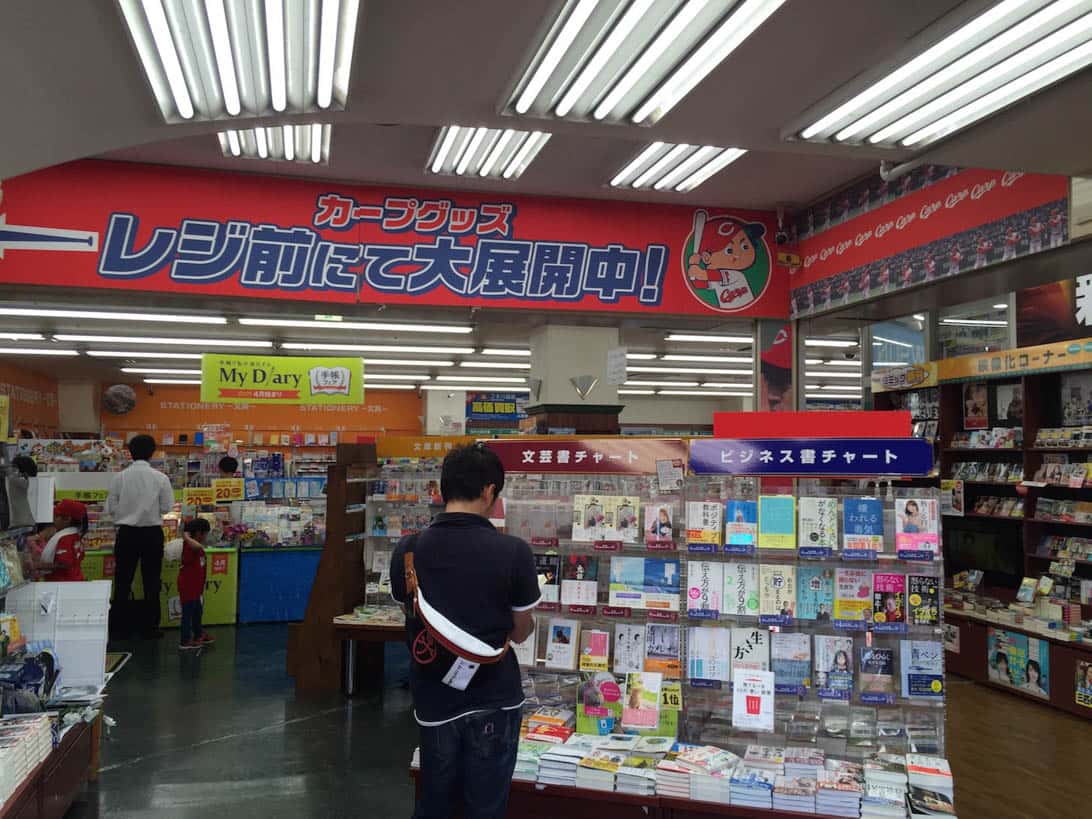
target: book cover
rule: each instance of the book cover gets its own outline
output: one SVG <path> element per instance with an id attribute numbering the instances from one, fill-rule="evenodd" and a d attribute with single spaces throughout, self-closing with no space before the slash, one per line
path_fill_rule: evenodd
<path id="1" fill-rule="evenodd" d="M 845 498 L 844 503 L 844 548 L 849 550 L 882 552 L 884 531 L 883 520 L 883 505 L 881 500 L 877 498 L 859 497 L 861 498 Z"/>
<path id="2" fill-rule="evenodd" d="M 1026 603 L 1033 603 L 1038 584 L 1038 581 L 1034 578 L 1028 577 L 1024 577 L 1016 594 L 1016 601 Z"/>
<path id="3" fill-rule="evenodd" d="M 732 709 L 732 727 L 740 730 L 772 732 L 774 727 L 775 676 L 772 672 L 742 668 L 735 668 L 732 673 L 733 688 Z"/>
<path id="4" fill-rule="evenodd" d="M 738 668 L 766 671 L 770 669 L 770 632 L 766 629 L 733 627 L 731 637 L 732 654 L 730 664 L 732 673 Z"/>
<path id="5" fill-rule="evenodd" d="M 956 812 L 950 797 L 941 792 L 915 786 L 910 786 L 907 796 L 911 813 L 914 817 L 925 816 L 947 816 L 956 817 Z"/>
<path id="6" fill-rule="evenodd" d="M 615 626 L 614 663 L 613 671 L 617 674 L 622 674 L 643 671 L 645 656 L 645 627 L 641 625 L 620 623 Z"/>
<path id="7" fill-rule="evenodd" d="M 903 574 L 881 573 L 873 573 L 872 582 L 873 593 L 872 618 L 874 623 L 904 623 L 906 619 L 906 578 Z"/>
<path id="8" fill-rule="evenodd" d="M 840 568 L 836 570 L 834 612 L 834 619 L 842 621 L 867 621 L 871 619 L 872 605 L 871 572 L 865 569 Z"/>
<path id="9" fill-rule="evenodd" d="M 862 693 L 887 695 L 894 694 L 894 676 L 895 654 L 892 648 L 864 647 L 859 649 L 859 689 Z"/>
<path id="10" fill-rule="evenodd" d="M 626 675 L 626 687 L 622 715 L 622 726 L 626 728 L 645 729 L 654 728 L 659 724 L 660 696 L 663 678 L 662 674 L 655 672 L 637 672 Z"/>
<path id="11" fill-rule="evenodd" d="M 901 692 L 903 697 L 917 697 L 938 698 L 944 695 L 943 643 L 936 641 L 901 640 L 900 647 Z"/>
<path id="12" fill-rule="evenodd" d="M 921 497 L 910 497 L 903 493 L 896 492 L 895 498 L 896 518 L 896 549 L 902 551 L 930 552 L 935 556 L 939 551 L 939 505 L 937 499 Z"/>
<path id="13" fill-rule="evenodd" d="M 595 629 L 588 629 L 581 632 L 579 664 L 579 671 L 608 671 L 609 663 L 610 637 L 609 632 Z"/>
<path id="14" fill-rule="evenodd" d="M 797 618 L 822 622 L 829 622 L 832 618 L 834 605 L 835 573 L 834 569 L 815 566 L 800 565 L 797 569 Z"/>
<path id="15" fill-rule="evenodd" d="M 762 495 L 759 499 L 759 522 L 758 547 L 762 549 L 796 550 L 796 499 L 790 495 Z"/>
<path id="16" fill-rule="evenodd" d="M 606 539 L 613 540 L 620 540 L 627 543 L 633 543 L 637 542 L 641 529 L 641 521 L 639 516 L 640 506 L 640 498 L 635 496 L 620 496 L 611 499 L 613 528 L 606 532 Z"/>
<path id="17" fill-rule="evenodd" d="M 596 605 L 598 598 L 598 558 L 591 556 L 570 554 L 566 556 L 562 563 L 561 603 L 567 605 Z"/>
<path id="18" fill-rule="evenodd" d="M 680 628 L 676 625 L 648 623 L 646 627 L 645 659 L 644 670 L 648 672 L 656 672 L 670 679 L 678 679 L 681 675 L 680 652 Z"/>
<path id="19" fill-rule="evenodd" d="M 646 543 L 665 543 L 673 541 L 673 513 L 671 504 L 653 504 L 646 505 L 644 512 L 644 530 Z"/>
<path id="20" fill-rule="evenodd" d="M 626 753 L 623 751 L 600 748 L 591 752 L 577 763 L 579 767 L 602 771 L 613 774 L 617 772 L 625 760 Z"/>
<path id="21" fill-rule="evenodd" d="M 814 683 L 819 692 L 820 697 L 843 699 L 848 699 L 853 687 L 853 638 L 849 636 L 816 634 L 814 638 Z"/>
<path id="22" fill-rule="evenodd" d="M 606 532 L 613 529 L 613 498 L 595 495 L 574 495 L 573 500 L 573 517 L 572 540 L 580 542 L 590 542 L 606 539 Z"/>
<path id="23" fill-rule="evenodd" d="M 687 676 L 691 681 L 695 680 L 712 681 L 720 683 L 728 683 L 731 651 L 731 629 L 720 627 L 690 627 L 688 631 L 688 653 Z"/>
<path id="24" fill-rule="evenodd" d="M 724 564 L 724 612 L 736 616 L 758 616 L 760 603 L 759 576 L 759 567 L 756 563 L 742 562 L 729 562 Z"/>
<path id="25" fill-rule="evenodd" d="M 576 730 L 579 734 L 605 736 L 617 730 L 623 703 L 624 675 L 617 675 L 602 671 L 582 673 L 577 695 Z"/>
<path id="26" fill-rule="evenodd" d="M 939 621 L 939 582 L 936 577 L 925 575 L 909 575 L 907 579 L 907 597 L 909 622 L 915 625 L 937 625 Z"/>
<path id="27" fill-rule="evenodd" d="M 557 618 L 552 618 L 548 624 L 548 639 L 545 658 L 545 667 L 560 670 L 576 670 L 577 650 L 579 643 L 580 625 L 579 621 Z"/>
<path id="28" fill-rule="evenodd" d="M 631 557 L 612 557 L 610 567 L 609 604 L 614 606 L 671 611 L 678 611 L 680 590 L 679 563 L 678 559 Z"/>
<path id="29" fill-rule="evenodd" d="M 798 504 L 799 527 L 798 546 L 802 548 L 827 548 L 837 550 L 838 534 L 837 527 L 838 505 L 837 497 L 801 497 Z"/>
<path id="30" fill-rule="evenodd" d="M 535 554 L 535 566 L 538 577 L 542 602 L 553 603 L 560 603 L 560 577 L 561 557 L 556 554 Z"/>
<path id="31" fill-rule="evenodd" d="M 779 631 L 771 634 L 770 660 L 771 668 L 775 675 L 775 684 L 778 691 L 794 693 L 811 685 L 811 636 L 805 633 Z"/>
<path id="32" fill-rule="evenodd" d="M 717 617 L 724 607 L 724 563 L 710 561 L 687 561 L 687 612 L 692 616 L 706 616 Z"/>
<path id="33" fill-rule="evenodd" d="M 796 567 L 792 565 L 772 564 L 761 564 L 760 569 L 760 616 L 794 617 L 796 602 Z"/>
<path id="34" fill-rule="evenodd" d="M 722 512 L 723 508 L 720 503 L 712 502 L 688 501 L 686 505 L 687 513 L 687 541 L 691 544 L 703 544 L 718 547 L 722 544 L 723 530 Z"/>
<path id="35" fill-rule="evenodd" d="M 538 620 L 532 617 L 533 625 L 531 633 L 522 643 L 512 643 L 512 649 L 517 659 L 519 665 L 533 668 L 535 666 L 536 658 L 538 630 Z"/>
<path id="36" fill-rule="evenodd" d="M 757 541 L 758 523 L 758 505 L 755 501 L 739 500 L 728 500 L 725 505 L 725 545 L 754 547 Z"/>

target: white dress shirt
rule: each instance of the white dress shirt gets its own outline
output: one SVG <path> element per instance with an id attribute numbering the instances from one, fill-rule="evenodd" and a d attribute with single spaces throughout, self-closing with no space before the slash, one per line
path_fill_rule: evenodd
<path id="1" fill-rule="evenodd" d="M 152 468 L 146 460 L 136 460 L 115 477 L 106 502 L 105 511 L 116 525 L 142 527 L 162 525 L 163 515 L 173 510 L 174 494 L 169 478 L 161 472 Z"/>

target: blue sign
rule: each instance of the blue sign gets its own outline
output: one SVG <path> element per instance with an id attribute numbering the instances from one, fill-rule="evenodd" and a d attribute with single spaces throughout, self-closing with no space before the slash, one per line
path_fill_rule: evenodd
<path id="1" fill-rule="evenodd" d="M 697 475 L 740 475 L 813 477 L 891 475 L 928 475 L 934 466 L 933 448 L 930 442 L 920 438 L 890 438 L 870 439 L 840 438 L 831 439 L 694 439 L 690 446 L 690 470 Z"/>
<path id="2" fill-rule="evenodd" d="M 466 421 L 501 421 L 516 422 L 527 417 L 525 410 L 527 399 L 526 395 L 518 393 L 468 392 L 466 396 Z"/>

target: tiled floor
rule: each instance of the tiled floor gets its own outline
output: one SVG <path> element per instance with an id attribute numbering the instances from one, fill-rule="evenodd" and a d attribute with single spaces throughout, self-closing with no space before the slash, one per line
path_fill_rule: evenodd
<path id="1" fill-rule="evenodd" d="M 170 632 L 163 641 L 127 644 L 135 655 L 110 686 L 107 711 L 118 723 L 105 744 L 101 777 L 72 808 L 67 819 L 91 817 L 135 817 L 227 819 L 295 817 L 409 817 L 412 811 L 412 788 L 406 770 L 417 737 L 408 691 L 402 683 L 406 666 L 402 646 L 388 644 L 388 673 L 383 690 L 346 701 L 341 695 L 299 701 L 285 672 L 286 627 L 266 625 L 215 628 L 219 643 L 199 656 L 179 656 Z M 1092 816 L 1079 807 L 1087 797 L 1086 755 L 1092 744 L 1092 723 L 953 677 L 949 684 L 948 749 L 956 779 L 956 803 L 960 819 L 1029 819 L 1043 816 L 1044 804 L 1062 805 L 1067 816 Z"/>

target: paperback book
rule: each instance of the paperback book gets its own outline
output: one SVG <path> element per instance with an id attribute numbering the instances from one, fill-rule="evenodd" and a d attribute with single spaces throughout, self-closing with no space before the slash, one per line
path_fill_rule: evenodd
<path id="1" fill-rule="evenodd" d="M 580 625 L 579 621 L 559 618 L 552 618 L 548 624 L 548 638 L 545 659 L 545 667 L 558 670 L 576 670 L 577 652 L 579 643 Z"/>
<path id="2" fill-rule="evenodd" d="M 864 569 L 838 568 L 835 577 L 836 586 L 834 606 L 834 620 L 844 622 L 866 622 L 870 620 L 872 612 L 871 572 Z"/>
<path id="3" fill-rule="evenodd" d="M 668 679 L 677 679 L 681 676 L 680 653 L 680 628 L 675 625 L 648 623 L 646 627 L 646 650 L 644 667 L 645 671 L 658 673 Z"/>
<path id="4" fill-rule="evenodd" d="M 612 507 L 614 530 L 606 532 L 608 540 L 620 540 L 626 543 L 637 543 L 641 530 L 641 520 L 639 516 L 640 500 L 637 496 L 620 496 L 612 499 Z"/>
<path id="5" fill-rule="evenodd" d="M 608 670 L 609 666 L 610 637 L 609 632 L 596 629 L 588 629 L 581 632 L 579 664 L 579 670 L 590 672 Z"/>
<path id="6" fill-rule="evenodd" d="M 895 624 L 906 623 L 906 578 L 903 574 L 883 573 L 873 573 L 872 583 L 873 593 L 872 619 L 875 624 Z"/>
<path id="7" fill-rule="evenodd" d="M 814 620 L 818 622 L 829 622 L 832 618 L 834 603 L 835 579 L 835 570 L 831 568 L 804 565 L 797 567 L 797 601 L 796 618 L 804 620 Z"/>
<path id="8" fill-rule="evenodd" d="M 688 501 L 686 505 L 687 513 L 687 541 L 690 546 L 707 547 L 707 551 L 718 551 L 722 542 L 723 532 L 722 505 L 717 502 Z"/>
<path id="9" fill-rule="evenodd" d="M 862 702 L 882 703 L 894 700 L 894 677 L 895 653 L 893 649 L 877 647 L 864 647 L 859 649 L 859 687 Z"/>
<path id="10" fill-rule="evenodd" d="M 567 605 L 595 605 L 598 600 L 598 568 L 599 562 L 596 557 L 570 554 L 565 559 L 562 564 L 561 603 Z"/>
<path id="11" fill-rule="evenodd" d="M 572 541 L 589 542 L 608 539 L 608 532 L 614 531 L 612 511 L 613 499 L 605 496 L 581 495 L 574 495 L 573 500 L 573 516 Z"/>
<path id="12" fill-rule="evenodd" d="M 848 700 L 853 687 L 853 638 L 848 636 L 814 635 L 815 662 L 814 671 L 814 681 L 820 698 Z"/>
<path id="13" fill-rule="evenodd" d="M 731 629 L 722 627 L 689 627 L 688 632 L 688 652 L 687 675 L 693 687 L 720 687 L 729 681 L 729 669 L 731 653 Z"/>
<path id="14" fill-rule="evenodd" d="M 687 593 L 687 611 L 689 616 L 717 618 L 724 607 L 724 563 L 708 561 L 689 561 L 687 565 L 688 586 Z"/>
<path id="15" fill-rule="evenodd" d="M 724 579 L 725 587 L 723 612 L 735 616 L 758 616 L 760 604 L 759 575 L 759 567 L 756 563 L 740 562 L 724 563 Z"/>
<path id="16" fill-rule="evenodd" d="M 732 652 L 731 657 L 731 668 L 733 672 L 738 668 L 766 671 L 770 669 L 770 632 L 766 629 L 733 627 L 731 637 Z"/>
<path id="17" fill-rule="evenodd" d="M 618 623 L 615 627 L 614 658 L 613 672 L 620 674 L 643 671 L 645 655 L 645 641 L 646 631 L 643 625 Z"/>
<path id="18" fill-rule="evenodd" d="M 897 524 L 896 537 L 896 548 L 899 553 L 927 553 L 936 556 L 939 551 L 939 504 L 935 498 L 911 497 L 897 492 L 895 498 Z"/>
<path id="19" fill-rule="evenodd" d="M 762 549 L 781 550 L 796 550 L 796 500 L 792 495 L 762 495 L 759 499 L 759 518 L 758 547 Z"/>
<path id="20" fill-rule="evenodd" d="M 556 554 L 535 554 L 535 565 L 540 587 L 541 597 L 541 602 L 560 603 L 560 577 L 561 557 Z"/>
<path id="21" fill-rule="evenodd" d="M 675 559 L 640 557 L 612 557 L 610 568 L 609 605 L 649 610 L 678 611 L 680 590 L 679 561 Z"/>
<path id="22" fill-rule="evenodd" d="M 914 625 L 921 625 L 932 626 L 938 624 L 940 612 L 939 583 L 937 578 L 929 575 L 908 575 L 907 580 L 908 597 L 907 595 L 909 622 Z"/>
<path id="23" fill-rule="evenodd" d="M 663 676 L 655 672 L 637 672 L 626 675 L 626 691 L 622 714 L 622 727 L 634 729 L 653 729 L 659 724 L 660 698 Z"/>
<path id="24" fill-rule="evenodd" d="M 671 504 L 652 504 L 645 507 L 645 518 L 644 531 L 646 543 L 669 543 L 673 541 L 673 516 Z"/>
<path id="25" fill-rule="evenodd" d="M 844 549 L 848 551 L 861 552 L 883 552 L 884 533 L 882 500 L 875 498 L 862 497 L 858 498 L 845 498 L 844 503 Z"/>
<path id="26" fill-rule="evenodd" d="M 775 676 L 775 688 L 778 693 L 803 694 L 811 683 L 811 637 L 806 633 L 778 631 L 770 634 L 770 664 Z"/>
<path id="27" fill-rule="evenodd" d="M 903 697 L 926 698 L 940 698 L 944 696 L 943 643 L 936 641 L 901 640 L 900 647 L 901 692 Z"/>
<path id="28" fill-rule="evenodd" d="M 529 636 L 521 643 L 512 643 L 512 649 L 517 659 L 519 665 L 533 668 L 536 661 L 536 655 L 538 631 L 538 619 L 532 617 L 533 627 Z"/>
<path id="29" fill-rule="evenodd" d="M 801 497 L 798 502 L 799 514 L 799 531 L 798 544 L 800 549 L 827 550 L 833 551 L 837 550 L 838 534 L 837 528 L 838 506 L 837 497 Z"/>
<path id="30" fill-rule="evenodd" d="M 783 619 L 790 619 L 794 617 L 796 604 L 796 567 L 792 565 L 774 564 L 762 564 L 760 568 L 760 617 Z"/>
<path id="31" fill-rule="evenodd" d="M 725 505 L 725 545 L 727 550 L 731 547 L 737 547 L 742 551 L 750 551 L 756 546 L 758 537 L 758 505 L 755 501 L 737 500 L 728 500 Z"/>

